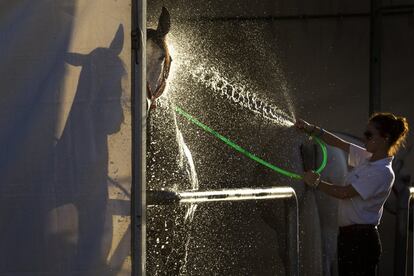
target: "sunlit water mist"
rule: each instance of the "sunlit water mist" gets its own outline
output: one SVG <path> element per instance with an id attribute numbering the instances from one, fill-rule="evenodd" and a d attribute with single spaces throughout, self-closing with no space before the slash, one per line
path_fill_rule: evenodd
<path id="1" fill-rule="evenodd" d="M 188 168 L 186 168 L 188 170 L 189 180 L 191 184 L 191 190 L 199 190 L 199 184 L 197 174 L 192 155 L 190 150 L 184 141 L 183 135 L 179 129 L 176 118 L 175 120 L 175 125 L 177 137 L 177 142 L 181 145 L 180 150 L 181 149 L 179 160 L 180 167 L 185 168 L 185 163 L 186 159 L 188 163 Z M 190 220 L 188 221 L 192 222 L 198 204 L 190 204 L 185 215 L 185 221 Z M 174 83 L 174 80 L 176 77 L 178 67 L 180 66 L 179 59 L 172 64 L 170 70 L 170 74 L 171 82 L 169 83 Z M 175 51 L 174 44 L 169 44 L 169 51 L 172 56 L 175 56 Z M 173 84 L 169 84 L 166 88 L 166 95 L 168 98 L 168 90 L 174 90 Z"/>
<path id="2" fill-rule="evenodd" d="M 279 63 L 280 58 L 272 46 L 271 48 L 269 42 L 262 33 L 266 33 L 266 28 L 263 24 L 259 24 L 250 22 L 242 22 L 243 28 L 242 26 L 244 40 L 255 53 L 255 57 L 257 61 L 261 64 L 269 64 L 271 68 L 268 73 L 270 79 L 278 79 L 280 83 L 280 87 L 278 90 L 283 96 L 286 101 L 288 111 L 290 115 L 294 118 L 295 110 L 291 97 L 289 85 L 287 81 Z M 252 24 L 254 26 L 252 29 Z"/>
<path id="3" fill-rule="evenodd" d="M 180 78 L 183 76 L 178 76 L 178 71 L 183 71 L 188 72 L 193 79 L 207 88 L 218 98 L 227 100 L 231 103 L 243 107 L 260 116 L 264 119 L 269 120 L 280 126 L 289 127 L 295 123 L 292 105 L 288 98 L 286 86 L 283 82 L 282 92 L 288 103 L 289 114 L 274 104 L 260 96 L 248 86 L 231 80 L 220 72 L 223 72 L 206 61 L 199 52 L 196 57 L 190 50 L 184 48 L 186 43 L 179 42 L 178 37 L 170 36 L 169 41 L 170 52 L 174 61 L 171 66 L 170 77 L 171 81 L 170 83 L 172 90 L 179 90 L 173 84 L 181 82 L 173 80 L 177 77 Z"/>
<path id="4" fill-rule="evenodd" d="M 193 77 L 207 87 L 224 98 L 235 104 L 237 104 L 257 114 L 259 114 L 264 118 L 269 120 L 281 126 L 291 127 L 294 123 L 293 118 L 277 107 L 264 101 L 264 100 L 258 97 L 257 94 L 251 91 L 243 85 L 235 83 L 231 83 L 229 80 L 222 76 L 218 70 L 213 67 L 208 67 L 199 64 L 195 69 L 190 71 Z"/>
<path id="5" fill-rule="evenodd" d="M 179 160 L 179 167 L 183 170 L 187 170 L 188 180 L 191 185 L 191 191 L 199 191 L 199 183 L 196 169 L 192 155 L 190 150 L 185 141 L 181 131 L 180 130 L 177 121 L 176 116 L 174 116 L 174 121 L 176 136 L 176 142 L 180 145 Z M 184 259 L 182 260 L 183 264 L 180 268 L 179 275 L 187 275 L 187 267 L 189 248 L 190 243 L 191 239 L 191 232 L 192 224 L 196 210 L 198 205 L 196 203 L 192 203 L 187 206 L 185 215 L 184 216 L 184 222 L 187 226 L 188 231 L 184 247 L 185 248 Z M 176 70 L 174 66 L 172 69 L 173 76 L 174 78 Z M 177 186 L 174 190 L 178 191 Z M 174 109 L 169 111 L 175 112 Z"/>
<path id="6" fill-rule="evenodd" d="M 189 180 L 191 184 L 191 190 L 199 190 L 199 184 L 197 174 L 192 155 L 190 150 L 184 141 L 183 135 L 179 129 L 175 119 L 175 124 L 177 136 L 177 141 L 181 146 L 180 148 L 181 150 L 179 158 L 179 165 L 182 169 L 186 169 L 189 176 Z M 191 204 L 187 210 L 185 217 L 185 221 L 190 220 L 188 221 L 192 222 L 197 206 L 196 204 Z M 185 167 L 187 163 L 188 167 Z"/>
<path id="7" fill-rule="evenodd" d="M 180 145 L 179 162 L 180 168 L 186 170 L 189 177 L 189 181 L 191 185 L 191 190 L 195 191 L 199 189 L 199 184 L 196 169 L 191 152 L 184 140 L 183 136 L 180 130 L 175 115 L 174 117 L 174 123 L 177 143 Z M 176 91 L 177 89 L 174 84 L 177 76 L 177 71 L 183 64 L 176 54 L 175 47 L 178 43 L 168 43 L 169 54 L 173 57 L 174 61 L 171 65 L 167 85 L 161 97 L 157 101 L 158 105 L 170 111 L 176 112 L 171 107 L 171 99 L 170 91 Z M 185 215 L 185 221 L 193 222 L 192 221 L 198 204 L 191 204 L 188 208 Z M 172 190 L 179 192 L 178 187 L 172 187 Z M 175 39 L 170 35 L 170 41 Z"/>
<path id="8" fill-rule="evenodd" d="M 169 34 L 168 40 L 170 53 L 173 59 L 167 86 L 165 93 L 159 99 L 159 106 L 169 109 L 169 112 L 175 112 L 173 106 L 169 102 L 175 102 L 177 94 L 183 93 L 187 93 L 190 88 L 186 83 L 196 83 L 199 87 L 204 87 L 206 92 L 210 92 L 213 100 L 224 101 L 250 111 L 251 115 L 271 122 L 278 126 L 289 127 L 294 124 L 293 110 L 289 107 L 287 112 L 265 98 L 263 91 L 255 88 L 255 82 L 244 78 L 242 82 L 237 81 L 233 73 L 229 73 L 226 66 L 221 63 L 217 64 L 210 61 L 204 57 L 211 55 L 203 50 L 199 51 L 188 48 L 193 46 L 198 47 L 194 43 L 201 40 L 194 38 L 189 39 L 189 34 L 183 29 L 179 33 Z M 189 172 L 191 186 L 191 190 L 195 191 L 199 191 L 199 184 L 196 171 L 190 149 L 188 148 L 178 127 L 177 121 L 175 118 L 176 139 L 182 151 L 178 157 L 181 167 L 185 167 Z M 192 229 L 196 229 L 192 222 L 197 208 L 197 202 L 186 203 L 184 219 L 188 231 L 185 241 L 185 255 L 183 260 L 183 264 L 180 270 L 180 275 L 187 275 L 189 269 L 191 272 L 191 254 L 189 264 L 187 260 L 190 252 L 192 236 L 198 236 Z M 285 92 L 283 93 L 284 99 L 290 103 Z M 180 192 L 179 187 L 172 187 L 175 191 Z M 196 41 L 190 44 L 189 41 Z"/>
<path id="9" fill-rule="evenodd" d="M 172 186 L 169 186 L 168 189 L 176 192 L 180 192 L 184 189 L 187 191 L 199 191 L 199 183 L 196 169 L 191 151 L 187 145 L 178 124 L 175 112 L 172 103 L 172 99 L 177 90 L 176 83 L 178 70 L 182 65 L 179 58 L 176 55 L 174 47 L 175 44 L 168 44 L 169 51 L 174 60 L 171 65 L 168 81 L 164 92 L 161 97 L 157 99 L 157 104 L 158 108 L 164 111 L 165 115 L 172 113 L 173 124 L 169 124 L 169 121 L 165 121 L 159 120 L 158 122 L 161 126 L 166 128 L 173 127 L 175 134 L 175 141 L 178 145 L 179 150 L 176 161 L 177 161 L 180 171 L 185 171 L 187 178 L 186 182 L 191 186 L 189 187 L 183 188 L 184 183 L 177 183 Z M 181 264 L 179 268 L 179 275 L 188 275 L 187 270 L 188 256 L 190 243 L 192 239 L 191 232 L 192 234 L 193 221 L 197 208 L 197 203 L 193 203 L 185 205 L 185 214 L 176 214 L 177 223 L 180 224 L 181 219 L 185 229 L 178 230 L 186 233 L 173 233 L 173 235 L 183 235 L 184 249 L 184 253 L 179 261 Z M 157 271 L 157 274 L 163 275 L 164 271 Z M 182 244 L 177 244 L 177 248 L 182 248 Z M 168 231 L 167 225 L 165 225 L 165 231 Z M 169 259 L 175 256 L 173 255 L 168 257 Z M 156 240 L 159 241 L 158 237 Z"/>

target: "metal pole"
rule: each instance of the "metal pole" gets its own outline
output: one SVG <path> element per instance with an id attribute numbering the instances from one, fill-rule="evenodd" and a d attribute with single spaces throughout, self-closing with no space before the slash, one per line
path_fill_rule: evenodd
<path id="1" fill-rule="evenodd" d="M 231 201 L 241 201 L 254 200 L 275 199 L 290 198 L 294 195 L 294 190 L 289 187 L 275 187 L 273 188 L 266 188 L 256 189 L 252 188 L 244 189 L 232 189 L 220 190 L 198 191 L 181 192 L 177 192 L 179 199 L 179 203 L 197 203 Z"/>
<path id="2" fill-rule="evenodd" d="M 146 88 L 146 26 L 146 0 L 132 0 L 132 35 L 131 75 L 132 97 L 131 101 L 132 111 L 132 161 L 131 214 L 131 243 L 132 275 L 145 275 L 146 267 L 146 146 L 146 100 L 144 92 Z"/>
<path id="3" fill-rule="evenodd" d="M 407 276 L 408 260 L 408 250 L 409 246 L 408 242 L 409 232 L 409 213 L 410 203 L 414 196 L 414 188 L 412 187 L 405 186 L 399 191 L 398 199 L 398 207 L 396 221 L 395 245 L 394 260 L 394 275 L 399 276 Z"/>
<path id="4" fill-rule="evenodd" d="M 408 208 L 410 208 L 410 204 L 411 200 L 414 200 L 414 187 L 410 187 L 409 189 L 410 193 L 410 196 L 408 204 Z M 412 247 L 413 255 L 414 257 L 414 239 L 413 237 L 413 242 Z M 412 260 L 413 264 L 413 267 L 412 270 L 414 274 L 414 260 Z M 414 222 L 414 211 L 413 213 L 413 224 Z M 407 232 L 407 238 L 409 233 L 410 232 Z M 407 231 L 409 231 L 409 229 L 407 226 Z M 407 245 L 408 243 L 408 238 L 407 240 Z M 408 214 L 409 216 L 409 212 L 408 210 Z"/>
<path id="5" fill-rule="evenodd" d="M 381 111 L 381 60 L 382 26 L 382 16 L 380 8 L 381 6 L 381 0 L 371 0 L 370 30 L 370 56 L 369 89 L 369 115 L 371 115 L 375 112 Z"/>
<path id="6" fill-rule="evenodd" d="M 343 19 L 366 18 L 371 17 L 372 13 L 370 12 L 362 12 L 358 13 L 338 13 L 316 14 L 302 14 L 284 15 L 262 16 L 234 16 L 210 17 L 206 16 L 188 17 L 181 19 L 188 21 L 214 21 L 212 22 L 220 21 L 224 22 L 229 21 L 282 21 L 289 20 L 293 21 L 300 20 L 305 20 L 309 21 L 316 20 L 334 20 Z M 414 9 L 414 5 L 393 5 L 387 6 L 379 7 L 378 13 L 379 13 L 383 16 L 393 16 L 407 14 L 409 15 L 413 13 Z"/>
<path id="7" fill-rule="evenodd" d="M 151 205 L 179 204 L 192 203 L 198 203 L 221 202 L 225 201 L 229 202 L 259 200 L 287 200 L 288 204 L 287 218 L 289 235 L 288 245 L 290 265 L 288 269 L 290 275 L 295 276 L 299 276 L 299 244 L 298 240 L 299 228 L 298 203 L 295 191 L 290 187 L 275 187 L 271 188 L 260 188 L 238 189 L 200 191 L 179 192 L 167 191 L 151 191 L 150 196 Z"/>
<path id="8" fill-rule="evenodd" d="M 289 275 L 299 275 L 299 219 L 299 215 L 298 200 L 295 194 L 291 199 L 287 201 L 288 212 L 287 216 L 288 230 L 289 235 L 287 235 L 288 249 L 289 254 L 290 268 Z"/>

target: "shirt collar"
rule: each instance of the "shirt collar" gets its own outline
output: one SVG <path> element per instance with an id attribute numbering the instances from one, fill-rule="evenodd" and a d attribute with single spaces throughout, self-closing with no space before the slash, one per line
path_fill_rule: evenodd
<path id="1" fill-rule="evenodd" d="M 387 165 L 391 165 L 392 162 L 394 158 L 394 156 L 390 156 L 392 157 L 388 157 L 374 161 L 373 162 L 369 161 L 369 164 L 372 165 L 381 165 L 379 166 Z"/>

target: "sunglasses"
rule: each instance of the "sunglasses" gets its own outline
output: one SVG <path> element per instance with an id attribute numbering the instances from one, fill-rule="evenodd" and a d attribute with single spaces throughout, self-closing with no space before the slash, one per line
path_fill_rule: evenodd
<path id="1" fill-rule="evenodd" d="M 373 137 L 373 133 L 369 131 L 366 131 L 363 133 L 365 137 L 367 140 L 371 140 Z"/>

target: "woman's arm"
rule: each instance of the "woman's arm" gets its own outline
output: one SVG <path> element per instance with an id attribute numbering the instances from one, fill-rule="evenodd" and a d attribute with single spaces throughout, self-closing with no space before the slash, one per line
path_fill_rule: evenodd
<path id="1" fill-rule="evenodd" d="M 309 134 L 314 135 L 319 138 L 320 138 L 326 143 L 331 146 L 337 147 L 338 148 L 348 153 L 349 153 L 350 143 L 331 133 L 321 128 L 307 122 L 301 119 L 298 119 L 295 124 L 295 127 Z"/>
<path id="2" fill-rule="evenodd" d="M 354 197 L 358 195 L 360 195 L 359 194 L 352 185 L 341 186 L 332 184 L 325 181 L 321 181 L 320 179 L 320 175 L 319 174 L 312 171 L 308 171 L 304 173 L 303 179 L 306 184 L 311 187 L 317 188 L 327 194 L 333 197 L 340 199 L 345 199 Z"/>
<path id="3" fill-rule="evenodd" d="M 317 187 L 320 190 L 329 195 L 339 199 L 345 199 L 354 197 L 358 195 L 359 195 L 352 185 L 340 186 L 332 184 L 329 183 L 324 181 L 320 181 Z"/>

